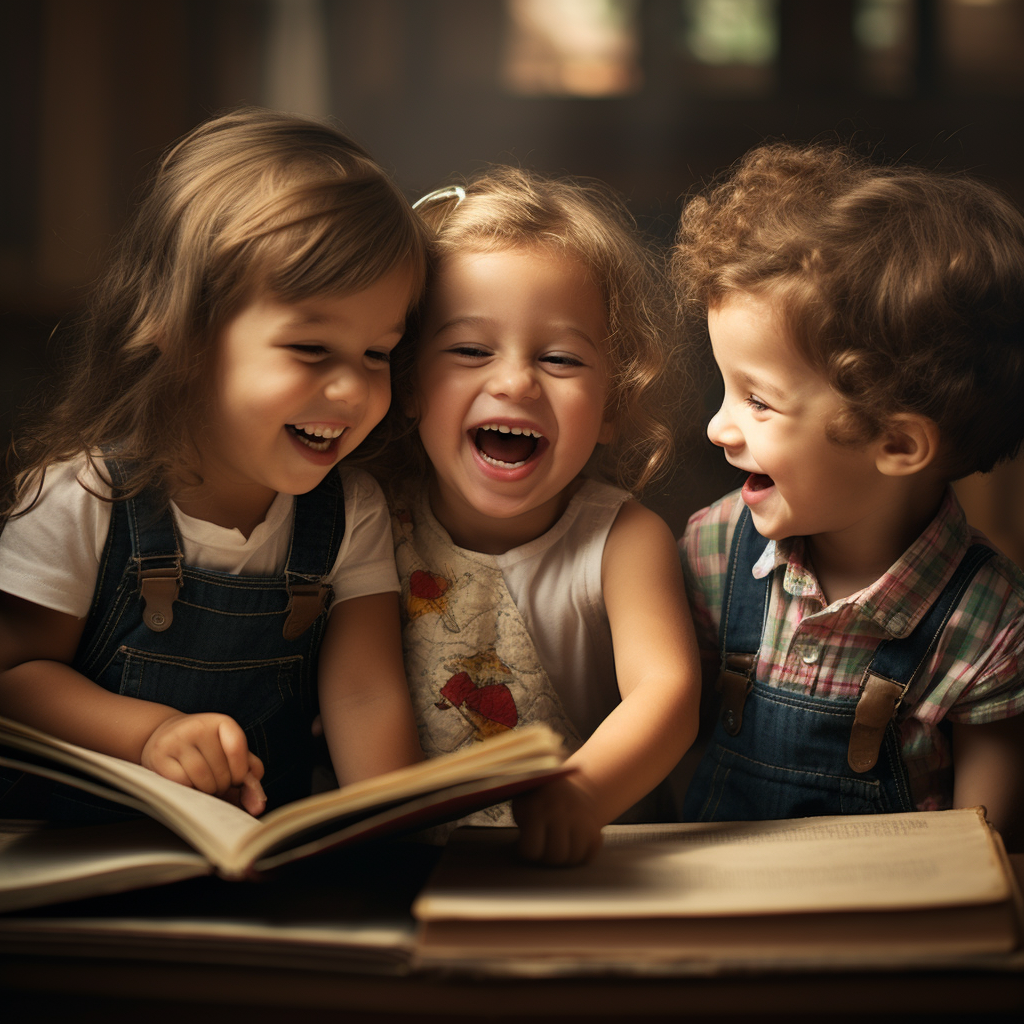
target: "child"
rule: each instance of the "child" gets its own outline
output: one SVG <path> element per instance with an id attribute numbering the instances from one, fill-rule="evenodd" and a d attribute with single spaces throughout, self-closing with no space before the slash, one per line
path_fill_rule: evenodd
<path id="1" fill-rule="evenodd" d="M 672 444 L 663 406 L 667 361 L 662 280 L 618 203 L 596 187 L 542 179 L 512 168 L 497 168 L 467 186 L 435 192 L 416 206 L 435 234 L 433 277 L 418 328 L 411 378 L 400 393 L 403 410 L 415 421 L 427 484 L 398 503 L 394 519 L 397 561 L 403 585 L 406 664 L 423 747 L 432 756 L 486 735 L 532 721 L 548 722 L 578 748 L 567 761 L 576 773 L 515 801 L 522 855 L 556 864 L 585 860 L 599 844 L 600 829 L 654 788 L 677 763 L 695 735 L 699 689 L 696 647 L 670 532 L 662 520 L 616 488 L 586 472 L 600 446 L 617 482 L 637 491 L 665 464 Z"/>
<path id="2" fill-rule="evenodd" d="M 743 488 L 692 517 L 680 545 L 704 654 L 721 658 L 722 715 L 687 796 L 685 815 L 700 819 L 765 818 L 983 805 L 1011 844 L 1020 831 L 1024 800 L 1024 576 L 967 525 L 949 482 L 1014 456 L 1024 434 L 1024 219 L 995 191 L 963 177 L 872 165 L 839 148 L 778 145 L 750 152 L 725 181 L 689 203 L 682 216 L 674 269 L 685 312 L 705 318 L 726 394 L 707 431 L 731 464 L 749 475 Z"/>
<path id="3" fill-rule="evenodd" d="M 81 360 L 65 396 L 13 448 L 18 467 L 0 545 L 0 713 L 79 744 L 145 765 L 168 778 L 211 794 L 232 795 L 254 814 L 310 792 L 313 722 L 319 708 L 333 767 L 345 783 L 421 758 L 402 668 L 397 598 L 387 510 L 375 481 L 359 470 L 334 471 L 383 418 L 390 402 L 390 358 L 425 279 L 425 233 L 401 194 L 363 150 L 329 126 L 267 111 L 244 110 L 203 123 L 167 153 L 134 215 L 83 324 Z M 31 816 L 91 817 L 87 799 L 64 793 L 26 807 Z M 5 811 L 30 782 L 27 775 L 12 788 Z"/>

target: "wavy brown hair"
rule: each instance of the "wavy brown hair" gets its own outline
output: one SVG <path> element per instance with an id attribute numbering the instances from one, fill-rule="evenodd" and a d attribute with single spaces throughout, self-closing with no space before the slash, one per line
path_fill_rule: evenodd
<path id="1" fill-rule="evenodd" d="M 777 143 L 753 149 L 720 181 L 688 203 L 682 215 L 673 258 L 673 275 L 681 308 L 691 324 L 734 291 L 766 295 L 776 302 L 793 340 L 813 368 L 822 373 L 848 406 L 828 432 L 836 443 L 860 444 L 880 435 L 889 416 L 902 411 L 929 416 L 940 428 L 944 471 L 950 480 L 990 468 L 1019 452 L 1024 429 L 1024 217 L 996 190 L 967 176 L 876 164 L 839 145 L 799 146 Z"/>
<path id="2" fill-rule="evenodd" d="M 171 481 L 198 475 L 193 430 L 211 400 L 216 340 L 225 323 L 258 293 L 269 293 L 287 302 L 325 294 L 343 294 L 364 289 L 398 267 L 413 268 L 421 291 L 426 273 L 426 231 L 396 186 L 363 149 L 329 124 L 250 107 L 206 121 L 170 148 L 158 163 L 83 316 L 72 330 L 73 352 L 59 397 L 10 446 L 1 515 L 7 516 L 40 482 L 46 467 L 58 461 L 111 449 L 132 466 L 122 497 L 153 486 L 168 496 Z M 373 433 L 364 445 L 384 440 Z"/>
<path id="3" fill-rule="evenodd" d="M 605 409 L 615 425 L 615 438 L 596 455 L 593 467 L 622 487 L 636 494 L 670 470 L 674 448 L 674 418 L 680 389 L 674 375 L 676 346 L 670 294 L 662 259 L 643 238 L 620 198 L 601 182 L 564 178 L 550 178 L 510 166 L 494 166 L 464 184 L 464 199 L 452 193 L 425 200 L 417 211 L 433 234 L 430 250 L 432 267 L 454 254 L 540 248 L 562 254 L 583 264 L 604 297 L 609 332 L 603 348 L 611 373 Z M 414 351 L 408 349 L 395 376 L 396 399 L 392 410 L 400 409 L 414 388 Z M 410 452 L 399 475 L 425 469 L 426 457 L 410 429 Z"/>

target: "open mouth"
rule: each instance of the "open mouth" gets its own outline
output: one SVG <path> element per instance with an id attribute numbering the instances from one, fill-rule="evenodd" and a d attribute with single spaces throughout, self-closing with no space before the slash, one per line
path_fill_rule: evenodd
<path id="1" fill-rule="evenodd" d="M 344 428 L 338 428 L 317 426 L 308 428 L 288 424 L 286 428 L 290 433 L 305 445 L 316 452 L 327 452 L 331 447 L 344 432 Z"/>
<path id="2" fill-rule="evenodd" d="M 748 491 L 756 493 L 774 486 L 774 480 L 765 474 L 751 473 L 748 478 L 745 487 Z"/>
<path id="3" fill-rule="evenodd" d="M 504 469 L 520 467 L 529 461 L 536 452 L 543 439 L 542 435 L 532 429 L 493 424 L 479 427 L 473 433 L 473 439 L 476 447 L 484 461 L 493 466 Z"/>

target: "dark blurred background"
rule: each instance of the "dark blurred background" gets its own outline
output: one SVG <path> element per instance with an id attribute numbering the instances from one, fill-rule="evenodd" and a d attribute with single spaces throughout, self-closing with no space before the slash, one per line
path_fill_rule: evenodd
<path id="1" fill-rule="evenodd" d="M 0 241 L 0 435 L 6 441 L 17 407 L 46 380 L 55 355 L 48 340 L 55 323 L 78 308 L 145 170 L 166 145 L 201 120 L 234 105 L 252 103 L 336 119 L 394 175 L 410 199 L 493 160 L 606 180 L 623 193 L 641 226 L 667 243 L 686 195 L 764 138 L 841 138 L 882 158 L 974 173 L 1023 202 L 1024 0 L 144 0 L 8 0 L 0 6 L 0 91 L 6 104 Z M 673 481 L 648 499 L 679 531 L 688 514 L 734 485 L 722 458 L 704 439 L 695 416 Z M 1024 563 L 1024 471 L 1016 464 L 958 486 L 971 517 L 1016 559 Z"/>

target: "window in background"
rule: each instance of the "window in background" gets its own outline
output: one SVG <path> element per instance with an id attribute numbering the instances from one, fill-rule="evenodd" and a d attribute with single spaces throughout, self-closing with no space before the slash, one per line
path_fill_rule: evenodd
<path id="1" fill-rule="evenodd" d="M 640 66 L 636 0 L 506 0 L 507 22 L 506 45 L 503 63 L 503 82 L 508 92 L 523 96 L 607 97 L 636 93 L 643 82 Z"/>
<path id="2" fill-rule="evenodd" d="M 938 23 L 938 40 L 942 87 L 945 92 L 960 95 L 1021 95 L 1024 91 L 1024 61 L 1021 56 L 1024 39 L 1024 4 L 1019 0 L 936 0 Z"/>
<path id="3" fill-rule="evenodd" d="M 915 73 L 917 26 L 914 3 L 910 0 L 858 0 L 854 13 L 854 31 L 859 50 L 863 84 L 866 92 L 886 96 L 904 96 L 912 94 L 916 88 Z"/>
<path id="4" fill-rule="evenodd" d="M 776 67 L 779 47 L 778 0 L 680 0 L 681 25 L 678 47 L 684 62 L 686 78 L 695 90 L 717 94 L 755 96 L 771 92 L 776 84 Z"/>

